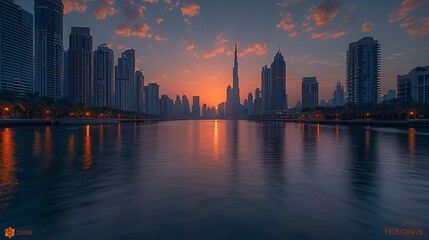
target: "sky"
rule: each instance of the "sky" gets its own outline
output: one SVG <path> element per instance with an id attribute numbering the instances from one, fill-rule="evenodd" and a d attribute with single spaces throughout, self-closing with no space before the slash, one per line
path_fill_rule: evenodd
<path id="1" fill-rule="evenodd" d="M 260 73 L 263 65 L 270 65 L 276 52 L 280 49 L 286 61 L 287 69 L 287 90 L 289 107 L 293 107 L 301 98 L 301 82 L 303 77 L 316 76 L 319 82 L 319 100 L 328 100 L 332 98 L 333 90 L 337 82 L 345 83 L 345 53 L 350 43 L 370 35 L 381 43 L 381 93 L 385 94 L 390 89 L 396 89 L 396 75 L 407 74 L 413 67 L 429 65 L 429 0 L 380 0 L 374 1 L 324 0 L 320 1 L 300 0 L 125 0 L 62 0 L 65 6 L 64 27 L 64 48 L 68 49 L 68 37 L 72 27 L 90 27 L 95 50 L 100 44 L 107 43 L 114 51 L 116 60 L 124 50 L 133 47 L 136 51 L 136 68 L 143 71 L 146 83 L 155 82 L 160 84 L 160 94 L 165 94 L 174 99 L 176 95 L 186 94 L 190 100 L 195 94 L 200 96 L 200 105 L 216 106 L 226 100 L 226 87 L 232 83 L 233 51 L 235 42 L 239 47 L 239 69 L 241 102 L 247 98 L 248 93 L 261 86 Z M 28 11 L 33 12 L 33 0 L 14 0 Z"/>

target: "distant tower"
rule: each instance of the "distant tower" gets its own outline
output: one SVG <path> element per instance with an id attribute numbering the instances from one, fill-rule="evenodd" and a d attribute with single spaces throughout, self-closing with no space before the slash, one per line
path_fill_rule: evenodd
<path id="1" fill-rule="evenodd" d="M 239 86 L 238 65 L 237 46 L 235 43 L 234 50 L 234 54 L 233 75 L 233 85 L 230 91 L 230 94 L 228 94 L 229 90 L 227 88 L 227 100 L 226 117 L 232 118 L 236 118 L 239 116 L 240 108 L 240 93 Z"/>
<path id="2" fill-rule="evenodd" d="M 129 49 L 122 53 L 120 58 L 118 58 L 118 63 L 116 73 L 116 85 L 115 89 L 116 101 L 116 105 L 118 109 L 126 111 L 136 111 L 135 107 L 136 103 L 136 98 L 137 93 L 135 81 L 135 49 Z M 136 94 L 130 94 L 134 91 Z"/>
<path id="3" fill-rule="evenodd" d="M 92 75 L 92 37 L 90 34 L 90 29 L 83 27 L 72 27 L 70 36 L 69 37 L 69 48 L 68 52 L 69 62 L 69 74 L 68 78 L 70 82 L 70 100 L 77 102 L 82 103 L 86 106 L 91 106 L 93 101 L 94 89 L 94 85 Z"/>
<path id="4" fill-rule="evenodd" d="M 33 92 L 34 76 L 33 40 L 33 15 L 14 3 L 12 0 L 1 0 L 0 3 L 0 91 L 9 90 L 22 94 L 28 92 Z"/>
<path id="5" fill-rule="evenodd" d="M 346 54 L 347 99 L 348 102 L 353 104 L 370 103 L 377 104 L 380 91 L 380 45 L 377 40 L 375 40 L 371 37 L 365 37 L 358 41 L 349 44 L 349 48 Z"/>
<path id="6" fill-rule="evenodd" d="M 147 99 L 145 113 L 154 115 L 158 115 L 160 114 L 159 95 L 159 85 L 156 83 L 149 83 L 147 87 Z"/>
<path id="7" fill-rule="evenodd" d="M 200 106 L 199 101 L 200 97 L 198 96 L 193 96 L 192 114 L 192 115 L 194 119 L 199 119 L 200 117 Z"/>
<path id="8" fill-rule="evenodd" d="M 64 79 L 63 54 L 63 13 L 64 7 L 61 0 L 34 0 L 35 24 L 35 28 L 34 32 L 35 36 L 35 62 L 36 66 L 35 71 L 35 83 L 34 90 L 42 96 L 58 99 L 63 96 L 63 83 Z"/>
<path id="9" fill-rule="evenodd" d="M 182 112 L 183 113 L 181 100 L 179 95 L 177 95 L 175 101 L 174 105 L 175 109 L 175 116 L 179 118 L 183 117 L 182 116 Z"/>
<path id="10" fill-rule="evenodd" d="M 316 77 L 304 77 L 302 81 L 302 108 L 305 109 L 314 109 L 318 106 L 319 98 L 319 94 L 318 83 Z"/>
<path id="11" fill-rule="evenodd" d="M 262 99 L 262 111 L 266 111 L 270 110 L 270 108 L 271 104 L 270 104 L 272 85 L 271 87 L 272 81 L 272 73 L 271 68 L 267 67 L 267 65 L 266 65 L 262 68 L 261 75 L 261 79 Z"/>
<path id="12" fill-rule="evenodd" d="M 344 89 L 340 82 L 339 81 L 334 89 L 332 104 L 333 107 L 339 106 L 343 106 L 344 104 Z"/>
<path id="13" fill-rule="evenodd" d="M 102 44 L 95 50 L 93 55 L 94 61 L 94 105 L 98 107 L 114 107 L 115 80 L 114 77 L 114 55 L 113 50 L 109 48 L 106 44 Z"/>
<path id="14" fill-rule="evenodd" d="M 270 98 L 270 110 L 286 110 L 287 108 L 286 82 L 286 63 L 283 56 L 279 50 L 274 58 L 275 59 L 271 65 L 272 77 L 272 82 L 270 92 L 271 97 Z"/>
<path id="15" fill-rule="evenodd" d="M 136 87 L 137 97 L 136 95 L 137 112 L 139 113 L 143 113 L 144 111 L 144 76 L 142 71 L 140 70 L 138 71 L 136 71 L 135 75 Z"/>

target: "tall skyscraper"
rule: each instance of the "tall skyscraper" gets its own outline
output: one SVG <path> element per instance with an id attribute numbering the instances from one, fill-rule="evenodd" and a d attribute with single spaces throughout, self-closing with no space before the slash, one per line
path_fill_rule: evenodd
<path id="1" fill-rule="evenodd" d="M 271 91 L 272 85 L 271 87 L 272 81 L 272 73 L 271 68 L 267 67 L 267 65 L 266 65 L 262 68 L 261 75 L 261 79 L 262 99 L 262 111 L 269 111 L 271 108 L 270 99 L 271 101 Z"/>
<path id="2" fill-rule="evenodd" d="M 316 77 L 304 77 L 302 81 L 302 108 L 305 109 L 314 109 L 318 106 L 319 98 L 319 92 L 318 83 Z"/>
<path id="3" fill-rule="evenodd" d="M 136 98 L 137 93 L 135 81 L 135 49 L 129 49 L 122 53 L 120 58 L 118 58 L 118 64 L 116 68 L 116 86 L 115 91 L 116 97 L 116 108 L 126 111 L 136 111 L 135 107 L 137 102 Z M 136 94 L 130 94 L 134 91 Z"/>
<path id="4" fill-rule="evenodd" d="M 144 99 L 145 101 L 144 92 L 144 76 L 142 71 L 140 70 L 138 71 L 136 71 L 135 77 L 136 81 L 137 99 L 136 98 L 137 104 L 137 112 L 142 113 L 144 112 Z"/>
<path id="5" fill-rule="evenodd" d="M 200 97 L 198 96 L 193 96 L 192 114 L 192 115 L 194 119 L 199 119 L 200 117 L 200 105 L 199 101 Z"/>
<path id="6" fill-rule="evenodd" d="M 186 95 L 183 95 L 182 98 L 182 116 L 185 118 L 189 118 L 191 113 L 190 112 L 190 106 L 189 101 Z"/>
<path id="7" fill-rule="evenodd" d="M 283 56 L 279 50 L 274 58 L 275 59 L 271 65 L 272 81 L 270 92 L 271 97 L 270 98 L 270 110 L 286 110 L 287 108 L 286 82 L 286 63 Z"/>
<path id="8" fill-rule="evenodd" d="M 109 48 L 106 44 L 101 44 L 94 52 L 93 59 L 94 57 L 94 97 L 94 105 L 98 107 L 115 107 L 115 100 L 114 96 L 115 92 L 114 63 L 114 54 L 113 50 Z"/>
<path id="9" fill-rule="evenodd" d="M 248 106 L 248 115 L 251 116 L 253 115 L 254 108 L 253 99 L 253 95 L 251 91 L 250 93 L 249 91 L 247 100 L 248 104 L 247 102 Z"/>
<path id="10" fill-rule="evenodd" d="M 156 83 L 149 83 L 147 87 L 147 96 L 145 104 L 145 113 L 153 115 L 158 115 L 160 114 L 159 95 L 159 85 Z"/>
<path id="11" fill-rule="evenodd" d="M 413 100 L 425 104 L 429 104 L 429 66 L 425 66 L 423 67 L 417 67 L 411 70 L 408 74 L 402 75 L 397 75 L 397 99 L 404 101 L 409 100 Z"/>
<path id="12" fill-rule="evenodd" d="M 332 102 L 332 107 L 341 106 L 345 105 L 344 104 L 344 89 L 340 82 L 339 81 L 334 89 L 333 97 Z"/>
<path id="13" fill-rule="evenodd" d="M 349 47 L 346 53 L 346 61 L 347 93 L 347 99 L 348 103 L 356 104 L 369 103 L 377 104 L 379 93 L 380 95 L 380 45 L 377 40 L 375 40 L 371 37 L 365 37 L 358 41 L 349 44 Z"/>
<path id="14" fill-rule="evenodd" d="M 64 51 L 64 67 L 63 65 L 64 73 L 63 90 L 63 97 L 69 99 L 70 97 L 70 80 L 69 75 L 70 77 L 69 70 L 69 58 L 68 51 Z"/>
<path id="15" fill-rule="evenodd" d="M 1 0 L 0 3 L 0 91 L 14 91 L 20 93 L 33 92 L 34 76 L 33 40 L 33 15 L 23 9 L 11 0 Z"/>
<path id="16" fill-rule="evenodd" d="M 174 102 L 175 112 L 175 116 L 179 118 L 183 117 L 182 116 L 183 111 L 182 108 L 182 103 L 179 95 L 176 95 L 175 104 Z"/>
<path id="17" fill-rule="evenodd" d="M 238 70 L 237 46 L 235 43 L 234 50 L 234 54 L 233 75 L 233 85 L 229 93 L 231 94 L 228 94 L 229 89 L 228 91 L 227 89 L 227 107 L 226 111 L 227 117 L 233 118 L 237 118 L 239 116 L 241 108 L 240 99 L 239 81 Z"/>
<path id="18" fill-rule="evenodd" d="M 63 11 L 64 7 L 61 0 L 34 0 L 35 20 L 35 62 L 36 66 L 35 71 L 35 81 L 34 90 L 40 94 L 41 96 L 50 97 L 57 99 L 63 96 L 64 69 L 63 64 Z"/>
<path id="19" fill-rule="evenodd" d="M 92 106 L 93 91 L 94 87 L 92 75 L 92 37 L 90 34 L 90 29 L 85 27 L 72 27 L 70 36 L 69 37 L 69 48 L 68 52 L 69 62 L 69 76 L 68 76 L 70 83 L 70 98 L 72 101 L 82 103 L 86 106 Z"/>

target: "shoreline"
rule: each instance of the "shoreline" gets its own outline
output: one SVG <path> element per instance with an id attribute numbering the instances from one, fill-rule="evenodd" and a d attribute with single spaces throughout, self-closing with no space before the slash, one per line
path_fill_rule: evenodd
<path id="1" fill-rule="evenodd" d="M 108 124 L 131 123 L 137 123 L 137 122 L 150 124 L 166 120 L 146 119 L 129 119 L 107 118 L 64 118 L 55 120 L 51 119 L 0 119 L 0 127 L 27 126 L 38 126 L 61 125 L 93 125 Z M 384 120 L 380 121 L 376 120 L 335 120 L 313 119 L 246 119 L 253 121 L 263 121 L 303 123 L 331 125 L 352 125 L 386 127 L 429 127 L 429 119 L 412 119 L 407 121 L 403 120 L 388 121 Z"/>

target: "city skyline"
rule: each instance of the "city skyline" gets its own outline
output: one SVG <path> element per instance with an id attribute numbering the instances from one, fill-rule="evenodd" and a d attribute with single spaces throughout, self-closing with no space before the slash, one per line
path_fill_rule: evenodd
<path id="1" fill-rule="evenodd" d="M 370 35 L 381 43 L 381 95 L 396 87 L 396 74 L 405 74 L 414 67 L 427 65 L 429 21 L 425 15 L 429 3 L 422 1 L 396 1 L 367 4 L 350 1 L 323 1 L 319 2 L 297 1 L 267 1 L 249 4 L 245 11 L 238 11 L 242 4 L 238 1 L 228 3 L 228 8 L 224 9 L 224 5 L 218 2 L 204 2 L 148 1 L 132 1 L 65 1 L 64 36 L 69 37 L 71 26 L 90 27 L 95 47 L 105 42 L 111 46 L 117 56 L 126 49 L 133 47 L 136 51 L 136 69 L 142 69 L 145 74 L 145 82 L 156 82 L 161 85 L 160 95 L 166 94 L 172 98 L 176 95 L 201 96 L 200 102 L 212 107 L 225 100 L 225 88 L 231 81 L 232 57 L 234 42 L 238 42 L 240 63 L 240 99 L 246 99 L 248 93 L 260 87 L 260 68 L 269 64 L 280 46 L 287 64 L 287 88 L 289 107 L 293 107 L 300 98 L 300 85 L 303 76 L 317 76 L 320 83 L 320 99 L 329 100 L 336 83 L 340 82 L 345 85 L 345 61 L 344 56 L 349 43 Z M 33 12 L 33 1 L 16 0 L 26 11 Z M 68 49 L 68 41 L 64 40 L 64 49 Z M 264 19 L 254 17 L 259 14 L 265 15 Z M 221 20 L 216 14 L 222 9 Z M 391 39 L 402 39 L 395 42 Z"/>

